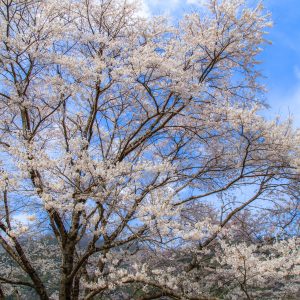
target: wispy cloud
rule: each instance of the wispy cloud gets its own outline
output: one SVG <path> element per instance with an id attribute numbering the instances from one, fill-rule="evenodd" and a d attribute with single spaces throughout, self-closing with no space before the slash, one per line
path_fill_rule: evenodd
<path id="1" fill-rule="evenodd" d="M 187 4 L 191 4 L 200 6 L 204 5 L 206 1 L 204 0 L 186 0 Z"/>
<path id="2" fill-rule="evenodd" d="M 203 6 L 203 4 L 207 1 L 205 0 L 143 0 L 145 7 L 153 14 L 161 14 L 173 16 L 175 15 L 179 15 L 187 9 L 188 9 L 193 6 Z"/>
<path id="3" fill-rule="evenodd" d="M 175 0 L 163 0 L 165 1 L 157 0 L 144 0 L 143 2 L 153 14 L 168 14 L 170 15 L 174 13 L 178 8 L 181 3 L 185 1 Z"/>
<path id="4" fill-rule="evenodd" d="M 298 83 L 292 91 L 290 95 L 287 98 L 283 99 L 282 105 L 286 105 L 294 119 L 295 123 L 297 123 L 297 125 L 300 125 L 300 82 L 298 82 Z"/>
<path id="5" fill-rule="evenodd" d="M 151 11 L 147 3 L 147 1 L 143 0 L 139 0 L 138 2 L 137 0 L 138 8 L 139 8 L 138 15 L 144 18 L 149 18 L 151 15 Z M 132 0 L 130 1 L 134 1 L 136 0 Z"/>
<path id="6" fill-rule="evenodd" d="M 295 83 L 293 87 L 288 89 L 289 90 L 279 87 L 270 92 L 269 97 L 269 102 L 271 105 L 271 109 L 272 117 L 275 115 L 279 115 L 283 118 L 292 117 L 295 127 L 300 127 L 300 67 L 296 65 L 294 67 L 294 73 Z"/>
<path id="7" fill-rule="evenodd" d="M 294 74 L 298 81 L 299 80 L 300 82 L 300 67 L 297 65 L 295 65 L 294 68 Z"/>

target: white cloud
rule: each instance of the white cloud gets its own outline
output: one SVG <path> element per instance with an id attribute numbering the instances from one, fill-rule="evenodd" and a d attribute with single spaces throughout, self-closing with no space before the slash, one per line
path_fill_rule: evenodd
<path id="1" fill-rule="evenodd" d="M 176 6 L 181 2 L 183 1 L 181 0 L 147 0 L 153 4 L 151 5 L 162 6 L 174 5 Z"/>
<path id="2" fill-rule="evenodd" d="M 204 5 L 206 1 L 204 0 L 186 0 L 187 4 L 191 4 L 195 5 L 202 6 Z"/>
<path id="3" fill-rule="evenodd" d="M 300 83 L 299 83 L 292 93 L 289 99 L 285 99 L 287 100 L 285 104 L 283 103 L 288 109 L 294 120 L 296 126 L 299 127 L 300 125 Z"/>
<path id="4" fill-rule="evenodd" d="M 295 65 L 294 68 L 294 74 L 299 81 L 300 79 L 300 67 L 297 65 Z"/>
<path id="5" fill-rule="evenodd" d="M 149 18 L 151 16 L 151 12 L 149 7 L 147 3 L 147 1 L 143 0 L 137 0 L 139 1 L 131 0 L 132 1 L 137 3 L 138 9 L 139 9 L 137 14 L 141 17 L 145 18 Z"/>
<path id="6" fill-rule="evenodd" d="M 172 15 L 178 9 L 181 4 L 185 4 L 185 0 L 143 0 L 144 3 L 149 10 L 150 11 L 155 14 L 157 13 L 160 14 L 165 14 Z"/>
<path id="7" fill-rule="evenodd" d="M 276 116 L 281 116 L 279 117 L 283 120 L 288 117 L 292 117 L 294 124 L 294 126 L 300 128 L 300 80 L 294 87 L 288 91 L 280 89 L 276 91 L 271 92 L 269 97 L 270 101 L 268 101 L 271 106 L 271 110 L 267 113 L 267 117 L 272 119 Z"/>
<path id="8" fill-rule="evenodd" d="M 148 16 L 152 14 L 157 14 L 168 15 L 172 17 L 180 15 L 185 12 L 186 12 L 186 9 L 190 8 L 193 6 L 202 6 L 208 1 L 204 0 L 142 0 L 142 11 L 146 12 L 146 16 Z"/>

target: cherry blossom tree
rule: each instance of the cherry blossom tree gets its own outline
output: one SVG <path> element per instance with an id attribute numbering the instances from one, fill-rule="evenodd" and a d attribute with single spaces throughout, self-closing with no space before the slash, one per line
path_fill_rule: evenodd
<path id="1" fill-rule="evenodd" d="M 261 116 L 263 87 L 258 81 L 257 55 L 260 51 L 266 29 L 271 23 L 261 4 L 250 8 L 243 0 L 208 0 L 200 11 L 184 15 L 178 24 L 173 24 L 165 17 L 144 18 L 138 2 L 126 0 L 2 0 L 0 4 L 0 141 L 1 161 L 0 184 L 0 300 L 13 295 L 20 299 L 232 299 L 287 299 L 296 295 L 299 288 L 299 196 L 299 133 L 289 122 L 268 121 Z"/>

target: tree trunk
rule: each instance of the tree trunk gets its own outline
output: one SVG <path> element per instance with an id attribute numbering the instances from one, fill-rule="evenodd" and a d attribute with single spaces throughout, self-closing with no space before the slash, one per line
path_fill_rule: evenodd
<path id="1" fill-rule="evenodd" d="M 74 245 L 67 245 L 69 244 L 67 242 L 63 252 L 62 267 L 61 272 L 60 287 L 59 296 L 59 300 L 71 300 L 72 298 L 73 279 L 68 278 L 72 272 L 73 268 L 74 256 L 74 252 L 75 248 Z"/>
<path id="2" fill-rule="evenodd" d="M 4 292 L 3 291 L 1 287 L 1 284 L 0 287 L 0 300 L 5 300 Z"/>

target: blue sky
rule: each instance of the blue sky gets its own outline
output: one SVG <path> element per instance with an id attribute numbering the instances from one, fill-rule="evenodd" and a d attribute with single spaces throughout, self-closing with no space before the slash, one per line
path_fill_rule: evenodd
<path id="1" fill-rule="evenodd" d="M 267 115 L 272 116 L 281 115 L 285 117 L 292 114 L 296 126 L 300 128 L 300 0 L 265 0 L 263 2 L 266 9 L 271 12 L 274 25 L 269 31 L 268 39 L 272 41 L 272 45 L 266 45 L 264 51 L 259 58 L 261 62 L 260 69 L 265 77 L 263 81 L 267 87 L 268 93 L 266 97 L 268 103 L 271 107 L 271 111 Z M 175 17 L 179 16 L 193 7 L 193 2 L 202 2 L 198 0 L 144 0 L 145 6 L 149 13 L 156 13 L 169 14 Z"/>
<path id="2" fill-rule="evenodd" d="M 262 62 L 261 67 L 263 73 L 266 77 L 265 82 L 269 91 L 267 97 L 268 101 L 271 106 L 274 113 L 278 113 L 282 115 L 292 114 L 296 125 L 300 126 L 300 0 L 267 0 L 264 2 L 266 7 L 272 14 L 274 25 L 271 29 L 268 38 L 272 41 L 272 45 L 266 47 L 260 58 Z"/>

